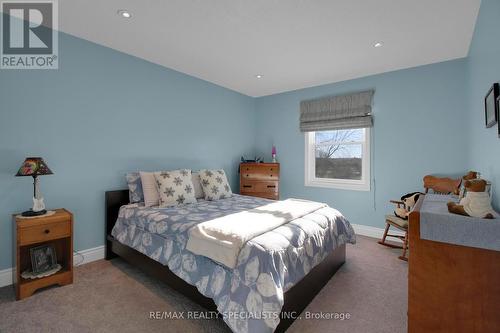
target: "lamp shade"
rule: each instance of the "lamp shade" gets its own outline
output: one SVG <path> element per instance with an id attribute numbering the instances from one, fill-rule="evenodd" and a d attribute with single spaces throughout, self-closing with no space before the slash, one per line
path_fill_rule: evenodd
<path id="1" fill-rule="evenodd" d="M 48 167 L 42 157 L 29 157 L 25 159 L 22 165 L 17 172 L 16 176 L 31 176 L 35 177 L 39 175 L 49 175 L 53 173 Z"/>

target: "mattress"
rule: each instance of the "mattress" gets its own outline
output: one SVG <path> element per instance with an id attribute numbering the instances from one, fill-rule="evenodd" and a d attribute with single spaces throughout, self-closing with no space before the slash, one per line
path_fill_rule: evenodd
<path id="1" fill-rule="evenodd" d="M 325 207 L 254 238 L 246 243 L 240 253 L 235 268 L 230 269 L 204 256 L 196 255 L 186 249 L 189 229 L 200 223 L 231 214 L 265 205 L 273 201 L 260 198 L 236 195 L 229 198 L 216 201 L 199 200 L 196 204 L 167 208 L 145 207 L 140 204 L 123 205 L 111 234 L 120 242 L 167 266 L 175 274 L 188 283 L 197 287 L 201 294 L 213 299 L 224 320 L 234 332 L 273 332 L 279 322 L 279 313 L 283 305 L 283 294 L 339 246 L 348 243 L 355 244 L 355 234 L 347 219 L 338 211 L 329 207 Z"/>

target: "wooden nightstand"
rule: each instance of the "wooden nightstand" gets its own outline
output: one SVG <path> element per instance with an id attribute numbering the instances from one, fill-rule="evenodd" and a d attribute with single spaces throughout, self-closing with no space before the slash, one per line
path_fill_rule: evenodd
<path id="1" fill-rule="evenodd" d="M 73 283 L 73 217 L 72 213 L 64 209 L 57 209 L 55 214 L 49 216 L 30 219 L 24 219 L 13 216 L 14 228 L 14 260 L 16 268 L 13 273 L 13 279 L 15 284 L 16 296 L 17 301 L 30 296 L 37 290 L 54 284 L 65 285 Z M 56 251 L 57 261 L 62 267 L 60 271 L 50 276 L 36 279 L 25 279 L 21 277 L 21 272 L 31 269 L 30 247 L 31 248 L 45 244 L 53 245 Z"/>

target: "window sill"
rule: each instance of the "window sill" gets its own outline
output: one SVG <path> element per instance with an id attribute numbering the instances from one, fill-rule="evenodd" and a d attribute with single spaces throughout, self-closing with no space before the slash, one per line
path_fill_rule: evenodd
<path id="1" fill-rule="evenodd" d="M 355 183 L 350 182 L 338 181 L 315 180 L 306 180 L 305 185 L 307 187 L 315 187 L 346 190 L 361 191 L 370 191 L 370 183 L 355 182 Z"/>

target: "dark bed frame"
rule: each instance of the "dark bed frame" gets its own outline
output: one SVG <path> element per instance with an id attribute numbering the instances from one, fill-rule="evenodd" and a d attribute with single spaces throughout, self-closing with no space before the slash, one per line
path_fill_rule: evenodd
<path id="1" fill-rule="evenodd" d="M 111 236 L 111 232 L 117 220 L 120 207 L 129 203 L 129 190 L 118 190 L 105 192 L 106 226 L 106 260 L 110 260 L 118 256 L 147 273 L 159 279 L 169 286 L 210 311 L 218 311 L 213 300 L 202 295 L 195 286 L 189 284 L 171 272 L 168 267 L 121 243 L 116 240 Z M 321 263 L 312 269 L 307 275 L 284 294 L 284 305 L 282 309 L 280 323 L 274 332 L 285 332 L 286 330 L 319 292 L 341 266 L 345 261 L 345 244 L 337 248 Z M 293 317 L 286 314 L 294 314 Z"/>

